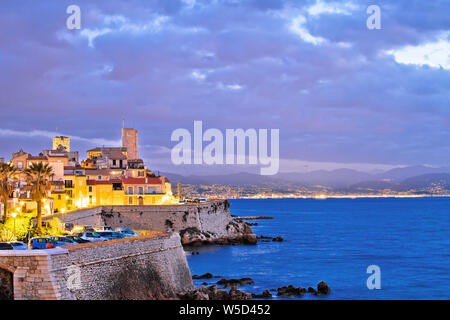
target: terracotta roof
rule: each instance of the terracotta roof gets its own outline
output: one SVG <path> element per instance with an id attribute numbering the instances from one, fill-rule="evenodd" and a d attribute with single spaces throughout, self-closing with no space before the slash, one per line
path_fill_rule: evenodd
<path id="1" fill-rule="evenodd" d="M 112 150 L 127 151 L 126 147 L 96 147 L 96 148 L 88 150 L 86 151 L 88 152 L 92 152 L 107 151 Z"/>
<path id="2" fill-rule="evenodd" d="M 85 168 L 85 174 L 88 175 L 109 175 L 110 170 L 108 169 L 91 169 Z"/>
<path id="3" fill-rule="evenodd" d="M 119 179 L 113 179 L 109 180 L 87 180 L 86 183 L 88 186 L 97 185 L 109 185 L 115 183 L 119 183 L 123 182 Z"/>
<path id="4" fill-rule="evenodd" d="M 47 157 L 52 158 L 68 158 L 68 155 L 58 154 L 48 154 Z"/>

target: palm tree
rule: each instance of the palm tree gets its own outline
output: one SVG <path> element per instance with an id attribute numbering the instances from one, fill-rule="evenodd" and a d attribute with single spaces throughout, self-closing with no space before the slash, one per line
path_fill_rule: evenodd
<path id="1" fill-rule="evenodd" d="M 31 196 L 34 201 L 36 201 L 37 207 L 37 229 L 40 230 L 42 225 L 42 199 L 46 198 L 49 191 L 51 187 L 50 183 L 50 179 L 54 177 L 53 168 L 47 163 L 38 162 L 30 165 L 24 172 L 32 186 L 31 191 Z"/>
<path id="2" fill-rule="evenodd" d="M 0 196 L 4 205 L 4 213 L 2 217 L 0 222 L 5 223 L 7 217 L 8 211 L 8 200 L 15 187 L 14 183 L 18 170 L 10 164 L 4 163 L 0 163 Z"/>

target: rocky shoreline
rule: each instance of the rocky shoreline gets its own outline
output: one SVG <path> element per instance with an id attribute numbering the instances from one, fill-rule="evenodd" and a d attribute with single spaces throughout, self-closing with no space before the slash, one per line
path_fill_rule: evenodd
<path id="1" fill-rule="evenodd" d="M 182 300 L 241 300 L 264 299 L 269 299 L 273 298 L 274 294 L 279 297 L 290 297 L 295 296 L 300 297 L 306 294 L 311 294 L 315 296 L 328 295 L 331 290 L 327 283 L 324 281 L 319 282 L 315 288 L 311 287 L 306 288 L 301 286 L 297 287 L 290 285 L 281 287 L 277 289 L 266 289 L 260 294 L 246 292 L 238 289 L 241 286 L 251 285 L 255 283 L 252 278 L 230 279 L 226 279 L 220 276 L 215 276 L 209 272 L 202 275 L 193 275 L 192 279 L 205 279 L 222 278 L 214 284 L 207 286 L 207 282 L 201 287 L 196 288 L 190 291 L 179 294 L 178 298 Z M 223 290 L 229 288 L 231 289 L 229 291 Z M 218 284 L 223 287 L 218 288 Z M 270 292 L 276 292 L 273 294 Z"/>
<path id="2" fill-rule="evenodd" d="M 195 227 L 186 228 L 180 231 L 180 235 L 182 244 L 185 245 L 199 246 L 207 244 L 232 245 L 235 244 L 256 244 L 258 240 L 256 234 L 254 234 L 249 224 L 239 221 L 231 220 L 225 227 L 226 235 L 219 236 L 215 233 L 210 231 L 202 231 Z"/>
<path id="3" fill-rule="evenodd" d="M 263 299 L 272 299 L 274 295 L 279 297 L 302 296 L 305 294 L 311 294 L 315 296 L 326 295 L 330 293 L 330 289 L 326 282 L 322 281 L 318 283 L 316 288 L 310 287 L 296 287 L 292 285 L 285 286 L 275 289 L 267 289 L 260 293 L 249 293 L 238 289 L 239 287 L 256 284 L 253 279 L 246 277 L 238 279 L 229 279 L 210 273 L 206 273 L 201 275 L 193 275 L 191 279 L 201 280 L 199 279 L 210 280 L 217 278 L 221 279 L 214 282 L 203 282 L 201 287 L 197 287 L 192 290 L 178 294 L 178 298 L 182 300 L 240 300 Z M 226 245 L 245 244 L 257 244 L 258 241 L 263 242 L 281 242 L 286 241 L 283 237 L 279 236 L 274 237 L 254 234 L 250 226 L 258 223 L 248 223 L 243 220 L 270 219 L 274 217 L 258 216 L 239 217 L 231 214 L 232 219 L 228 221 L 225 227 L 226 232 L 220 236 L 213 232 L 209 231 L 202 231 L 194 227 L 186 228 L 180 231 L 181 242 L 185 246 L 198 246 L 212 244 Z M 195 251 L 191 254 L 200 254 Z"/>

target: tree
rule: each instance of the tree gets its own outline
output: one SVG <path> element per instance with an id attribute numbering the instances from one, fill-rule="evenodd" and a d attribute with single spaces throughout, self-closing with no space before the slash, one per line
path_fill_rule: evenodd
<path id="1" fill-rule="evenodd" d="M 8 212 L 8 200 L 15 187 L 15 180 L 18 173 L 18 170 L 10 164 L 6 163 L 0 163 L 0 196 L 4 205 L 4 214 L 0 222 L 5 223 Z"/>
<path id="2" fill-rule="evenodd" d="M 31 185 L 31 195 L 32 199 L 36 202 L 37 206 L 37 228 L 40 232 L 42 225 L 42 199 L 46 198 L 51 188 L 50 179 L 54 177 L 53 168 L 47 163 L 38 162 L 30 165 L 24 172 L 26 174 L 27 178 Z"/>

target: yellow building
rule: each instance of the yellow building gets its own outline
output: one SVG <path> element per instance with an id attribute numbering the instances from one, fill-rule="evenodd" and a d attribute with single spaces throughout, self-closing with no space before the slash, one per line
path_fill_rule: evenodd
<path id="1" fill-rule="evenodd" d="M 70 152 L 70 138 L 68 137 L 63 136 L 53 137 L 53 150 L 57 150 L 59 146 L 60 146 L 64 147 L 67 152 Z"/>

